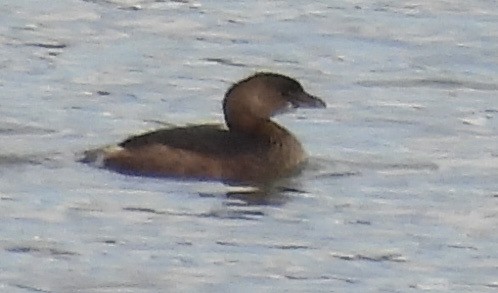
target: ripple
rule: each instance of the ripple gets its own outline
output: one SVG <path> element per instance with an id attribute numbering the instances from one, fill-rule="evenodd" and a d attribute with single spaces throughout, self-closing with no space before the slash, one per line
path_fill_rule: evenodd
<path id="1" fill-rule="evenodd" d="M 27 43 L 24 45 L 29 46 L 38 47 L 42 48 L 51 49 L 62 49 L 67 47 L 67 45 L 66 44 L 58 43 Z"/>
<path id="2" fill-rule="evenodd" d="M 238 244 L 234 242 L 220 241 L 216 241 L 215 243 L 222 246 L 227 246 L 236 247 L 240 246 Z"/>
<path id="3" fill-rule="evenodd" d="M 0 125 L 0 135 L 8 135 L 31 134 L 51 134 L 56 132 L 55 130 L 36 126 L 26 125 L 16 123 L 2 122 Z"/>
<path id="4" fill-rule="evenodd" d="M 451 248 L 460 249 L 469 250 L 473 250 L 477 251 L 478 249 L 476 247 L 467 245 L 455 244 L 451 244 L 453 245 L 447 245 L 447 247 Z"/>
<path id="5" fill-rule="evenodd" d="M 295 250 L 306 249 L 310 249 L 310 247 L 306 245 L 294 245 L 291 244 L 287 245 L 275 245 L 270 247 L 273 248 L 284 250 Z"/>
<path id="6" fill-rule="evenodd" d="M 345 177 L 356 176 L 362 174 L 359 172 L 351 171 L 348 171 L 344 172 L 328 172 L 323 174 L 317 175 L 316 179 L 317 178 L 332 178 Z"/>
<path id="7" fill-rule="evenodd" d="M 35 287 L 22 284 L 12 284 L 13 287 L 16 287 L 20 289 L 27 290 L 31 292 L 44 292 L 49 293 L 53 291 L 50 291 Z"/>
<path id="8" fill-rule="evenodd" d="M 427 170 L 431 171 L 438 170 L 439 166 L 435 163 L 431 162 L 409 162 L 411 161 L 403 162 L 383 162 L 376 159 L 371 159 L 365 158 L 364 161 L 350 161 L 340 160 L 334 161 L 340 163 L 354 167 L 362 168 L 374 170 L 411 170 L 420 171 Z M 358 175 L 361 173 L 357 172 L 344 172 L 345 174 L 339 173 L 334 177 L 340 177 Z M 327 176 L 331 177 L 336 173 L 332 172 Z"/>
<path id="9" fill-rule="evenodd" d="M 357 280 L 349 278 L 324 275 L 323 275 L 316 277 L 293 275 L 288 274 L 284 277 L 290 280 L 332 280 L 341 281 L 345 282 L 349 284 L 354 284 L 358 282 Z"/>
<path id="10" fill-rule="evenodd" d="M 202 60 L 204 60 L 210 62 L 212 62 L 224 65 L 239 67 L 247 67 L 247 65 L 242 63 L 234 62 L 230 60 L 223 58 L 206 58 Z"/>
<path id="11" fill-rule="evenodd" d="M 245 206 L 242 207 L 235 205 L 226 204 L 224 209 L 219 209 L 206 212 L 194 213 L 196 212 L 185 212 L 165 211 L 161 211 L 150 208 L 142 207 L 124 207 L 122 210 L 126 211 L 159 215 L 164 215 L 184 217 L 214 218 L 221 219 L 249 220 L 256 220 L 261 217 L 265 215 L 263 211 L 248 208 Z"/>
<path id="12" fill-rule="evenodd" d="M 36 254 L 48 256 L 74 256 L 79 254 L 68 250 L 63 250 L 56 248 L 51 248 L 28 246 L 11 246 L 13 247 L 9 247 L 5 248 L 6 251 L 14 253 L 23 253 Z"/>
<path id="13" fill-rule="evenodd" d="M 358 81 L 357 84 L 366 87 L 381 87 L 385 88 L 392 87 L 408 88 L 413 87 L 420 87 L 443 88 L 452 88 L 450 89 L 464 88 L 478 90 L 482 90 L 493 91 L 498 90 L 498 85 L 493 83 L 487 83 L 471 81 L 457 80 L 453 79 L 437 78 L 424 78 L 420 79 L 414 79 L 392 80 L 368 80 Z"/>
<path id="14" fill-rule="evenodd" d="M 25 156 L 17 155 L 0 155 L 0 167 L 4 166 L 19 165 L 39 165 L 43 163 L 44 159 L 29 155 Z"/>
<path id="15" fill-rule="evenodd" d="M 332 254 L 333 257 L 343 260 L 352 261 L 363 261 L 382 262 L 386 261 L 391 262 L 406 262 L 406 258 L 404 257 L 400 254 L 395 253 L 392 253 L 388 254 L 383 254 L 379 255 L 371 256 L 360 254 Z"/>
<path id="16" fill-rule="evenodd" d="M 202 217 L 215 218 L 221 219 L 244 220 L 253 221 L 258 220 L 266 214 L 262 211 L 258 210 L 242 209 L 229 209 L 227 210 L 220 210 L 212 211 L 208 213 L 202 214 Z"/>
<path id="17" fill-rule="evenodd" d="M 156 210 L 151 208 L 135 207 L 124 207 L 123 210 L 126 211 L 139 212 L 144 213 L 161 214 L 165 214 L 167 213 L 162 211 L 158 211 Z"/>

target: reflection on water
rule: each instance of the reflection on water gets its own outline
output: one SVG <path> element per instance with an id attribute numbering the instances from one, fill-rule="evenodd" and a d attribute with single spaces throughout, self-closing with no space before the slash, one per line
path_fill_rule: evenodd
<path id="1" fill-rule="evenodd" d="M 234 191 L 226 193 L 226 198 L 230 200 L 226 202 L 226 206 L 239 206 L 243 205 L 248 206 L 267 205 L 274 206 L 280 206 L 284 205 L 287 201 L 291 200 L 293 196 L 298 196 L 305 193 L 304 191 L 289 187 L 272 186 L 270 187 L 262 188 L 258 188 L 254 190 L 244 191 Z"/>

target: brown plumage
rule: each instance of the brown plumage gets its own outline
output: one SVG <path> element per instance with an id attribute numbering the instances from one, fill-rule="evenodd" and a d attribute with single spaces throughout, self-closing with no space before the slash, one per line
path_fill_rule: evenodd
<path id="1" fill-rule="evenodd" d="M 274 115 L 297 107 L 325 107 L 325 102 L 305 92 L 299 82 L 283 75 L 271 73 L 258 73 L 233 85 L 226 93 L 223 102 L 223 110 L 228 128 L 211 124 L 163 129 L 128 138 L 116 147 L 86 151 L 82 162 L 97 162 L 105 167 L 122 173 L 138 175 L 204 179 L 246 183 L 265 183 L 292 174 L 305 160 L 305 154 L 300 143 L 289 131 L 269 119 Z"/>

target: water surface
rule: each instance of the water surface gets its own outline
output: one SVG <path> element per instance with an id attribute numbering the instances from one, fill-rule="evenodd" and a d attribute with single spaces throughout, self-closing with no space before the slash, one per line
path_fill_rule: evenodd
<path id="1" fill-rule="evenodd" d="M 208 1 L 46 1 L 42 2 L 6 0 L 0 7 L 0 292 L 165 292 L 169 291 L 250 292 L 308 291 L 320 292 L 496 292 L 498 280 L 498 9 L 493 1 L 343 1 L 339 2 L 257 1 L 244 2 Z M 119 141 L 129 135 L 172 124 L 222 121 L 220 101 L 226 88 L 233 82 L 262 69 L 294 76 L 312 93 L 324 98 L 330 106 L 323 111 L 305 110 L 277 118 L 300 138 L 310 154 L 310 164 L 300 176 L 282 182 L 280 187 L 263 194 L 215 183 L 124 176 L 75 162 L 76 154 L 86 149 Z"/>

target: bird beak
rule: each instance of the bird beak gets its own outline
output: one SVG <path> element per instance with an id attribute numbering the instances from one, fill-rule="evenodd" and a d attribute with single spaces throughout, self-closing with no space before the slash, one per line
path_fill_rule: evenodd
<path id="1" fill-rule="evenodd" d="M 326 104 L 324 101 L 317 97 L 307 93 L 303 91 L 299 93 L 291 94 L 291 98 L 290 102 L 291 102 L 293 107 L 296 108 L 326 108 Z"/>

